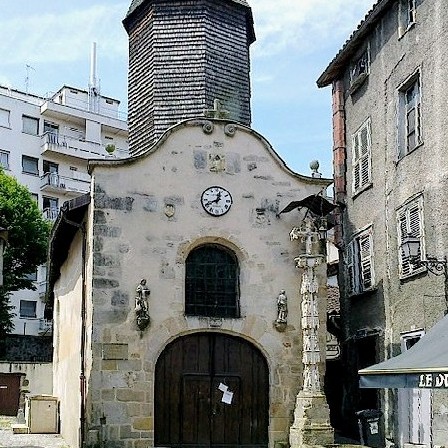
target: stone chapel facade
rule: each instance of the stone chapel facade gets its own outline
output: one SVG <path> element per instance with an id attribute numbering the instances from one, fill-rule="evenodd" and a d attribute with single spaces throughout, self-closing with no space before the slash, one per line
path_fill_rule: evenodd
<path id="1" fill-rule="evenodd" d="M 231 117 L 217 107 L 210 118 L 196 110 L 195 116 L 181 121 L 181 116 L 153 142 L 151 118 L 135 115 L 133 155 L 126 159 L 93 160 L 88 163 L 92 181 L 90 194 L 64 204 L 51 236 L 49 278 L 55 325 L 54 358 L 54 395 L 60 399 L 60 431 L 71 447 L 102 446 L 125 448 L 162 447 L 227 447 L 278 448 L 288 446 L 290 428 L 293 423 L 297 397 L 303 382 L 302 346 L 301 271 L 295 264 L 300 244 L 290 238 L 290 230 L 302 223 L 306 210 L 278 215 L 288 203 L 324 192 L 332 180 L 303 176 L 291 171 L 263 137 L 244 123 L 247 119 L 233 119 L 238 110 L 236 96 L 218 98 Z M 224 7 L 243 14 L 245 26 L 251 23 L 250 9 L 244 0 L 213 2 L 202 0 L 179 2 L 179 13 L 203 5 L 208 14 L 221 14 Z M 321 316 L 316 342 L 324 354 L 326 334 L 326 271 L 324 263 L 317 268 L 313 286 Z M 175 2 L 133 2 L 130 13 L 141 12 L 145 21 L 156 16 L 157 7 Z M 317 359 L 316 365 L 322 375 L 324 360 Z M 224 88 L 228 80 L 216 82 Z M 249 73 L 248 57 L 244 68 Z"/>

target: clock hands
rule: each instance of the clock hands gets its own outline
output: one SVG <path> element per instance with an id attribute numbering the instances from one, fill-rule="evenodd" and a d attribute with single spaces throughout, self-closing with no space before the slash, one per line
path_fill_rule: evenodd
<path id="1" fill-rule="evenodd" d="M 221 198 L 221 191 L 218 191 L 216 198 L 210 201 L 204 204 L 207 206 L 211 204 L 219 202 Z"/>
<path id="2" fill-rule="evenodd" d="M 202 194 L 201 197 L 201 201 L 202 205 L 206 212 L 214 216 L 221 216 L 228 212 L 232 204 L 232 198 L 229 192 L 223 188 L 216 186 L 207 188 Z"/>

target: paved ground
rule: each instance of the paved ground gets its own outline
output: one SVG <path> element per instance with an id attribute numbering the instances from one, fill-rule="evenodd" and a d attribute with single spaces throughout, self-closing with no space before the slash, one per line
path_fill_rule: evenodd
<path id="1" fill-rule="evenodd" d="M 10 427 L 11 423 L 15 423 L 16 419 L 12 417 L 10 418 L 0 416 L 0 447 L 17 448 L 69 448 L 69 447 L 61 436 L 56 434 L 14 434 Z"/>

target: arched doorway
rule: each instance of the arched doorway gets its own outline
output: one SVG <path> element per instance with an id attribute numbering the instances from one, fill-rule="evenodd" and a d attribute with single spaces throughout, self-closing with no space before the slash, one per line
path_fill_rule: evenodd
<path id="1" fill-rule="evenodd" d="M 184 448 L 189 447 L 202 448 L 268 448 L 269 375 L 266 360 L 259 350 L 243 339 L 219 333 L 207 332 L 188 335 L 177 339 L 166 347 L 156 363 L 155 376 L 155 401 L 154 405 L 155 429 L 155 447 Z"/>

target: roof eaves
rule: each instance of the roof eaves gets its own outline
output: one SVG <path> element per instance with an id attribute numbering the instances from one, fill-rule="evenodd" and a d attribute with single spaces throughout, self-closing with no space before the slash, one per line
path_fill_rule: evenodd
<path id="1" fill-rule="evenodd" d="M 52 292 L 53 287 L 60 274 L 60 269 L 62 265 L 67 258 L 71 243 L 75 234 L 79 229 L 70 224 L 69 221 L 73 223 L 81 224 L 91 200 L 90 193 L 86 194 L 65 202 L 61 208 L 56 221 L 54 225 L 50 236 L 48 252 L 48 268 L 47 272 L 48 288 L 47 294 Z"/>
<path id="2" fill-rule="evenodd" d="M 360 42 L 373 27 L 386 9 L 392 4 L 394 0 L 378 0 L 372 7 L 358 26 L 356 30 L 352 33 L 343 46 L 317 80 L 317 85 L 319 88 L 328 86 L 332 81 L 338 77 L 355 51 L 358 49 Z"/>
<path id="3" fill-rule="evenodd" d="M 235 3 L 243 7 L 247 10 L 246 15 L 247 24 L 248 28 L 248 36 L 250 45 L 256 40 L 254 28 L 254 23 L 253 19 L 252 10 L 250 6 L 246 0 L 225 0 L 230 2 Z M 125 29 L 128 33 L 129 31 L 130 24 L 132 20 L 131 17 L 146 4 L 146 0 L 133 0 L 127 12 L 125 17 L 122 22 Z"/>

